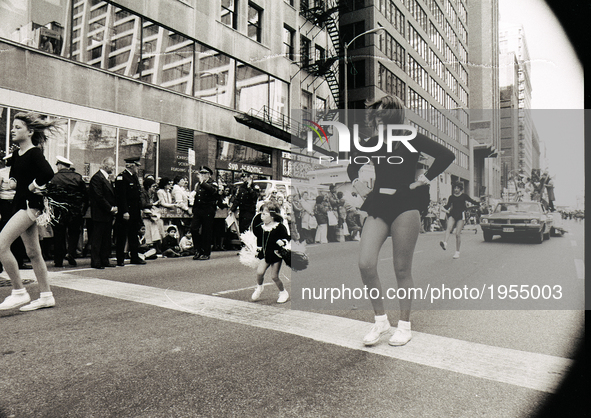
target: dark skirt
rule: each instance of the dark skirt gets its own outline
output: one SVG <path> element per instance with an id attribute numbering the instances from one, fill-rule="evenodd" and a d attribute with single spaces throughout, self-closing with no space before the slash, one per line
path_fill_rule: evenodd
<path id="1" fill-rule="evenodd" d="M 389 225 L 401 214 L 407 211 L 418 210 L 420 214 L 426 213 L 430 201 L 429 186 L 421 186 L 411 191 L 408 187 L 398 189 L 394 195 L 385 194 L 379 193 L 379 190 L 373 190 L 366 198 L 360 209 L 366 212 L 371 216 L 382 219 Z"/>

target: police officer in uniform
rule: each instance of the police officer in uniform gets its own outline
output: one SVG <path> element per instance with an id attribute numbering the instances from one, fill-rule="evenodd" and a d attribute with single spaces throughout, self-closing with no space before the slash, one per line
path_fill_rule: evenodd
<path id="1" fill-rule="evenodd" d="M 56 156 L 56 165 L 58 170 L 51 181 L 51 183 L 60 189 L 67 192 L 67 195 L 61 203 L 67 204 L 67 210 L 63 211 L 60 216 L 56 225 L 53 226 L 54 240 L 54 265 L 57 267 L 62 267 L 64 258 L 67 260 L 70 266 L 76 266 L 76 250 L 82 229 L 83 223 L 83 217 L 89 205 L 87 187 L 81 175 L 73 170 L 71 161 L 61 156 Z"/>
<path id="2" fill-rule="evenodd" d="M 249 229 L 253 218 L 256 213 L 256 207 L 259 195 L 259 187 L 254 185 L 253 181 L 252 174 L 247 172 L 242 172 L 241 177 L 243 183 L 238 188 L 230 203 L 230 211 L 235 212 L 238 208 L 239 212 L 239 227 L 240 233 L 242 233 Z"/>
<path id="3" fill-rule="evenodd" d="M 125 245 L 127 241 L 131 264 L 146 264 L 146 262 L 139 257 L 138 252 L 139 245 L 138 238 L 138 232 L 143 224 L 141 216 L 141 190 L 137 173 L 140 157 L 131 157 L 124 159 L 125 163 L 126 169 L 117 176 L 115 183 L 115 192 L 118 210 L 117 214 L 115 227 L 116 231 L 116 257 L 118 266 L 123 266 L 125 257 Z"/>
<path id="4" fill-rule="evenodd" d="M 195 187 L 195 197 L 193 207 L 193 216 L 190 228 L 192 233 L 196 254 L 193 258 L 195 260 L 209 260 L 211 252 L 213 224 L 218 196 L 218 186 L 210 176 L 214 173 L 209 167 L 201 166 L 198 171 L 198 182 Z"/>

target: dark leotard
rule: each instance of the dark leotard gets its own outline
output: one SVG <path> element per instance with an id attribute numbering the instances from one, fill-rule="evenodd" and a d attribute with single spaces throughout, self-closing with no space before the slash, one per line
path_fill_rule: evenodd
<path id="1" fill-rule="evenodd" d="M 379 151 L 372 153 L 361 153 L 356 156 L 367 156 L 374 162 L 375 170 L 375 186 L 366 198 L 361 210 L 366 211 L 370 216 L 379 217 L 390 225 L 401 213 L 411 210 L 426 211 L 430 200 L 428 187 L 420 186 L 411 191 L 409 187 L 415 180 L 416 169 L 421 152 L 434 157 L 434 161 L 425 175 L 430 181 L 443 172 L 455 159 L 454 153 L 444 146 L 419 133 L 410 143 L 419 152 L 413 153 L 402 142 L 392 149 L 391 153 L 387 152 L 386 143 Z M 347 169 L 351 181 L 358 177 L 359 170 L 368 158 L 353 158 Z M 403 164 L 389 164 L 386 159 L 391 156 L 403 158 Z M 367 147 L 377 143 L 378 137 L 371 137 L 363 145 Z M 379 193 L 382 188 L 397 189 L 394 195 Z M 391 161 L 400 161 L 400 158 L 391 158 Z"/>

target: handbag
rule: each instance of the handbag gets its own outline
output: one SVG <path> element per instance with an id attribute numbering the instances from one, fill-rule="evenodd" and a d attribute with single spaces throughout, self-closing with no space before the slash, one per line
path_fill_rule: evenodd
<path id="1" fill-rule="evenodd" d="M 338 225 L 338 218 L 335 212 L 336 211 L 331 210 L 327 212 L 328 218 L 328 226 L 334 226 Z"/>

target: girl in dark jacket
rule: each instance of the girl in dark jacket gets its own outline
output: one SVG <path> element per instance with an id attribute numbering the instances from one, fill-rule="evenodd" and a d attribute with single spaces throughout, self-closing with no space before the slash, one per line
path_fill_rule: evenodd
<path id="1" fill-rule="evenodd" d="M 260 215 L 255 217 L 253 221 L 253 232 L 257 238 L 257 246 L 259 250 L 258 257 L 260 260 L 257 270 L 257 285 L 255 290 L 251 297 L 253 301 L 259 300 L 264 287 L 263 284 L 265 272 L 269 269 L 271 270 L 271 278 L 275 283 L 280 291 L 277 303 L 285 303 L 289 297 L 287 290 L 285 290 L 283 282 L 279 278 L 279 271 L 283 260 L 275 253 L 279 248 L 287 245 L 290 238 L 288 231 L 283 223 L 280 213 L 280 208 L 275 202 L 268 202 L 262 205 Z"/>

